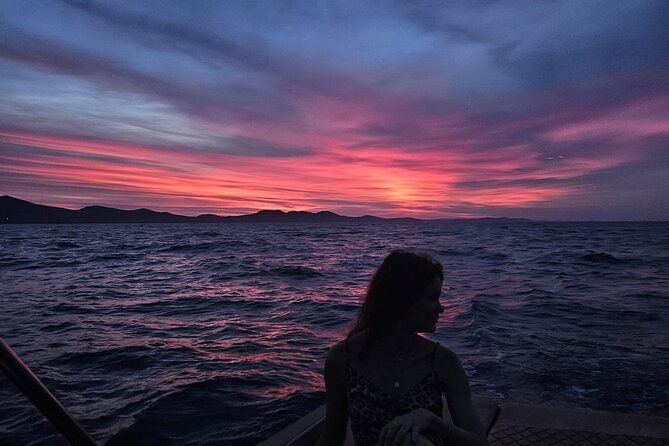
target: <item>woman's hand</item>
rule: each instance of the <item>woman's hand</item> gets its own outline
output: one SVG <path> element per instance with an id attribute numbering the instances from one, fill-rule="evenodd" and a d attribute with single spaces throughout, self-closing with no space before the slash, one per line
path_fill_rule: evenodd
<path id="1" fill-rule="evenodd" d="M 417 444 L 419 439 L 420 433 L 432 425 L 436 416 L 428 410 L 423 408 L 418 408 L 404 415 L 398 416 L 390 422 L 381 430 L 379 438 L 379 446 L 401 446 Z"/>

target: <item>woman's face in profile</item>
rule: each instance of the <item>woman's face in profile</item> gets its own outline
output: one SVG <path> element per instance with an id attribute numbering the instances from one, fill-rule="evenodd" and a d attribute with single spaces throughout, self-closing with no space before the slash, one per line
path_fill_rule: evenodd
<path id="1" fill-rule="evenodd" d="M 441 291 L 442 287 L 442 281 L 439 277 L 435 277 L 430 283 L 412 307 L 411 307 L 405 320 L 409 323 L 416 332 L 432 332 L 436 331 L 436 327 L 439 315 L 444 310 L 440 302 Z"/>

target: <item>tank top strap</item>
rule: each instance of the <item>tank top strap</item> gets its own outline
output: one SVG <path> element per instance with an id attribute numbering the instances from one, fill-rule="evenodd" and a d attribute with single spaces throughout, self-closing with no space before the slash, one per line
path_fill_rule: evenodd
<path id="1" fill-rule="evenodd" d="M 433 372 L 435 376 L 439 379 L 439 375 L 435 365 L 437 348 L 440 344 L 438 342 L 434 342 L 431 358 L 431 367 Z"/>
<path id="2" fill-rule="evenodd" d="M 346 370 L 348 370 L 350 361 L 349 356 L 350 358 L 350 352 L 348 338 L 345 338 L 346 357 Z"/>

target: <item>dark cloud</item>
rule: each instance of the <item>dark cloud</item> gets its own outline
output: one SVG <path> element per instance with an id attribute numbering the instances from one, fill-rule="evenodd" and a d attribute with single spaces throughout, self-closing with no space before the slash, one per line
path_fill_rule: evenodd
<path id="1" fill-rule="evenodd" d="M 162 45 L 174 48 L 176 46 L 186 51 L 192 51 L 193 49 L 206 51 L 211 55 L 225 58 L 227 61 L 261 71 L 274 71 L 280 65 L 280 61 L 266 48 L 259 48 L 262 43 L 256 40 L 253 46 L 240 44 L 239 42 L 211 33 L 205 32 L 193 26 L 188 26 L 176 21 L 160 20 L 156 15 L 140 14 L 92 1 L 59 0 L 63 3 L 69 5 L 127 32 L 149 34 L 153 34 L 160 37 Z"/>
<path id="2" fill-rule="evenodd" d="M 301 59 L 297 51 L 284 55 L 256 36 L 252 29 L 237 38 L 227 38 L 219 34 L 204 31 L 197 25 L 159 19 L 154 15 L 136 13 L 91 1 L 61 0 L 63 2 L 128 33 L 151 37 L 151 43 L 172 51 L 180 51 L 190 55 L 199 55 L 203 63 L 210 64 L 223 69 L 227 68 L 223 62 L 231 63 L 252 70 L 251 76 L 273 90 L 266 90 L 264 94 L 296 94 L 305 91 L 323 94 L 355 94 L 371 86 L 361 84 L 360 80 L 355 79 L 333 66 L 323 67 Z M 237 5 L 229 5 L 229 13 L 234 13 Z"/>
<path id="3" fill-rule="evenodd" d="M 299 129 L 300 124 L 291 115 L 291 107 L 289 103 L 271 101 L 278 96 L 263 96 L 262 92 L 230 87 L 226 88 L 214 89 L 207 86 L 186 86 L 140 72 L 126 66 L 121 62 L 59 45 L 22 32 L 14 32 L 6 38 L 0 41 L 0 57 L 35 66 L 53 72 L 75 76 L 91 81 L 105 88 L 128 92 L 133 92 L 156 98 L 170 104 L 188 115 L 197 116 L 207 120 L 225 122 L 229 124 L 237 122 L 255 122 L 259 125 L 293 125 Z M 306 155 L 307 150 L 301 147 L 292 147 L 287 151 L 295 156 Z M 243 144 L 232 144 L 235 154 L 243 154 L 239 149 Z M 268 145 L 258 144 L 257 147 L 267 153 L 271 152 Z"/>
<path id="4" fill-rule="evenodd" d="M 558 22 L 564 29 L 547 30 L 537 38 L 536 44 L 525 50 L 501 46 L 495 50 L 498 64 L 509 67 L 528 87 L 540 87 L 572 83 L 595 77 L 634 73 L 669 67 L 669 49 L 666 44 L 669 39 L 669 9 L 666 2 L 641 1 L 616 3 L 600 2 L 584 7 L 585 11 L 573 14 L 578 18 L 573 27 L 568 21 L 570 11 L 566 9 L 558 11 L 566 17 Z"/>
<path id="5" fill-rule="evenodd" d="M 669 7 L 665 1 L 646 1 L 612 2 L 605 1 L 583 2 L 570 1 L 521 3 L 513 2 L 470 2 L 454 5 L 441 2 L 396 2 L 397 9 L 413 24 L 426 32 L 442 34 L 447 41 L 484 45 L 496 68 L 510 73 L 526 88 L 545 88 L 601 76 L 669 67 L 669 49 L 666 44 L 669 39 Z"/>
<path id="6" fill-rule="evenodd" d="M 198 147 L 199 150 L 206 150 L 213 153 L 220 153 L 229 155 L 233 155 L 274 158 L 286 158 L 310 156 L 317 154 L 315 150 L 307 147 L 285 146 L 274 144 L 270 142 L 246 137 L 230 137 L 228 138 L 218 138 L 218 144 L 211 143 Z"/>
<path id="7" fill-rule="evenodd" d="M 474 190 L 485 189 L 495 189 L 521 187 L 538 187 L 568 185 L 574 184 L 574 179 L 572 178 L 567 179 L 551 178 L 532 178 L 530 179 L 515 179 L 493 180 L 484 179 L 482 180 L 475 180 L 456 182 L 452 184 L 459 189 L 470 189 Z"/>
<path id="8" fill-rule="evenodd" d="M 52 159 L 61 162 L 67 162 L 67 159 L 79 159 L 104 162 L 122 167 L 137 166 L 177 173 L 184 173 L 189 171 L 188 169 L 175 165 L 159 163 L 148 160 L 138 159 L 135 158 L 131 159 L 120 156 L 90 153 L 74 152 L 21 144 L 11 144 L 0 142 L 0 157 L 4 157 L 7 161 L 6 165 L 18 166 L 31 164 L 38 165 L 46 159 Z M 39 159 L 40 161 L 35 162 L 31 159 Z M 9 162 L 8 157 L 13 159 Z"/>

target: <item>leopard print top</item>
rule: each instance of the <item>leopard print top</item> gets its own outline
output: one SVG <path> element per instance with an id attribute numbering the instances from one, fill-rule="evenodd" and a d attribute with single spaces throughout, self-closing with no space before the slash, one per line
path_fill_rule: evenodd
<path id="1" fill-rule="evenodd" d="M 377 443 L 380 432 L 383 427 L 397 416 L 405 414 L 417 408 L 426 408 L 441 418 L 443 408 L 442 395 L 438 376 L 434 366 L 434 359 L 436 351 L 436 343 L 432 355 L 431 364 L 432 370 L 413 387 L 398 399 L 392 398 L 350 365 L 348 340 L 346 340 L 347 361 L 345 379 L 346 391 L 348 399 L 349 416 L 351 420 L 351 428 L 356 446 L 371 446 Z M 421 434 L 438 446 L 442 445 L 442 439 L 431 432 L 424 432 Z"/>

